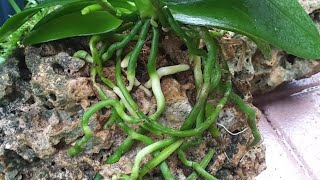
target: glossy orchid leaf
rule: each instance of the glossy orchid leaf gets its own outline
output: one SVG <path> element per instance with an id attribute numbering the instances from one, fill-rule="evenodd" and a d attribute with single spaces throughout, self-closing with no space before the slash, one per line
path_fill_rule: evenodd
<path id="1" fill-rule="evenodd" d="M 122 21 L 116 18 L 107 12 L 105 11 L 96 11 L 86 15 L 82 15 L 81 12 L 75 12 L 63 15 L 56 18 L 50 20 L 42 24 L 37 28 L 33 30 L 28 34 L 24 40 L 24 44 L 35 44 L 70 37 L 90 35 L 104 33 L 109 32 L 115 29 L 121 25 Z"/>
<path id="2" fill-rule="evenodd" d="M 320 37 L 318 32 L 312 21 L 301 6 L 296 0 L 163 0 L 161 1 L 171 9 L 175 19 L 183 23 L 204 26 L 211 26 L 232 31 L 246 35 L 254 40 L 259 39 L 282 49 L 291 54 L 304 58 L 309 58 L 311 59 L 320 58 Z"/>
<path id="3" fill-rule="evenodd" d="M 52 12 L 47 15 L 38 22 L 33 28 L 33 30 L 39 28 L 37 27 L 41 27 L 41 25 L 52 20 L 56 18 L 58 18 L 67 14 L 72 13 L 79 12 L 85 7 L 94 3 L 94 1 L 90 1 L 86 2 L 79 2 L 67 4 L 56 9 Z"/>
<path id="4" fill-rule="evenodd" d="M 11 33 L 15 31 L 31 18 L 34 15 L 43 8 L 45 8 L 58 5 L 65 5 L 70 3 L 87 2 L 89 1 L 85 0 L 47 0 L 42 2 L 37 6 L 32 8 L 30 8 L 25 10 L 19 13 L 14 15 L 5 22 L 0 28 L 0 42 L 6 39 Z"/>
<path id="5" fill-rule="evenodd" d="M 32 9 L 27 11 L 22 11 L 22 12 L 13 16 L 6 21 L 0 29 L 0 42 L 3 42 L 9 35 L 15 31 L 20 27 L 34 15 L 39 11 L 36 9 Z"/>

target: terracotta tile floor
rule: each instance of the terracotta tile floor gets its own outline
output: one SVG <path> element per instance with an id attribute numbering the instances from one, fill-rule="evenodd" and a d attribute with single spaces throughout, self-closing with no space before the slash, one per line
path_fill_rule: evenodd
<path id="1" fill-rule="evenodd" d="M 320 73 L 307 79 L 296 81 L 283 85 L 272 92 L 256 98 L 255 104 L 261 109 L 264 115 L 260 121 L 259 125 L 261 132 L 264 136 L 264 143 L 267 147 L 266 159 L 268 168 L 255 179 L 260 180 L 315 180 L 320 179 Z"/>

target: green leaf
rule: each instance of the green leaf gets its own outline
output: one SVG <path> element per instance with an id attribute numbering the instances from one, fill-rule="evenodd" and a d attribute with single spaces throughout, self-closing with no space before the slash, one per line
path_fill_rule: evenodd
<path id="1" fill-rule="evenodd" d="M 81 12 L 77 12 L 64 15 L 65 16 L 60 16 L 45 23 L 36 29 L 31 31 L 26 37 L 24 41 L 25 44 L 35 44 L 70 37 L 90 35 L 109 32 L 115 29 L 121 25 L 122 21 L 116 18 L 105 11 L 96 11 L 91 13 L 87 15 L 82 15 Z"/>
<path id="2" fill-rule="evenodd" d="M 32 9 L 30 10 L 24 11 L 13 16 L 6 21 L 0 29 L 0 42 L 3 42 L 6 38 L 20 27 L 34 15 L 39 11 L 36 9 Z"/>
<path id="3" fill-rule="evenodd" d="M 84 2 L 88 0 L 45 0 L 37 6 L 36 7 L 27 9 L 15 15 L 10 18 L 1 26 L 0 31 L 0 42 L 1 42 L 6 39 L 9 35 L 15 31 L 20 27 L 26 22 L 41 9 L 44 8 L 59 5 L 63 5 L 71 3 Z"/>
<path id="4" fill-rule="evenodd" d="M 269 43 L 286 51 L 289 53 L 300 57 L 313 59 L 320 58 L 320 36 L 312 21 L 300 5 L 296 0 L 162 0 L 172 11 L 175 19 L 184 23 L 196 25 L 211 26 L 236 32 L 246 35 L 250 38 L 257 38 Z"/>
<path id="5" fill-rule="evenodd" d="M 94 3 L 96 1 L 89 1 L 87 2 L 81 2 L 71 3 L 60 7 L 55 10 L 47 15 L 40 21 L 35 25 L 33 29 L 37 29 L 38 28 L 42 26 L 40 25 L 47 23 L 47 22 L 59 17 L 63 16 L 67 14 L 78 12 L 79 12 L 84 8 Z"/>
<path id="6" fill-rule="evenodd" d="M 87 2 L 89 1 L 87 0 L 43 0 L 43 2 L 42 0 L 40 4 L 33 8 L 39 8 L 37 9 L 42 8 L 49 7 L 59 5 L 64 5 L 72 3 Z M 91 1 L 93 0 L 89 0 Z"/>

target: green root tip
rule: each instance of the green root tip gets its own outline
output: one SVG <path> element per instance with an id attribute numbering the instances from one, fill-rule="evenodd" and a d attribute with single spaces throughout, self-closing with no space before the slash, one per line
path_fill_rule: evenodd
<path id="1" fill-rule="evenodd" d="M 119 161 L 121 157 L 119 156 L 115 156 L 113 155 L 109 157 L 105 162 L 107 164 L 113 164 Z"/>
<path id="2" fill-rule="evenodd" d="M 258 130 L 254 130 L 256 131 L 252 131 L 254 132 L 252 133 L 254 137 L 254 139 L 247 148 L 248 149 L 249 149 L 259 144 L 260 143 L 261 143 L 262 138 L 260 132 Z"/>
<path id="3" fill-rule="evenodd" d="M 220 136 L 221 135 L 221 131 L 220 133 L 219 129 L 213 129 L 215 130 L 210 130 L 210 134 L 213 135 L 211 136 L 215 138 Z"/>
<path id="4" fill-rule="evenodd" d="M 81 13 L 82 15 L 86 15 L 90 13 L 90 12 L 91 11 L 86 8 L 85 8 L 81 10 Z"/>
<path id="5" fill-rule="evenodd" d="M 73 156 L 78 155 L 79 154 L 79 150 L 78 152 L 75 148 L 72 148 L 67 151 L 68 155 Z"/>
<path id="6" fill-rule="evenodd" d="M 97 174 L 96 175 L 93 180 L 103 180 L 105 178 L 100 174 L 99 173 Z"/>

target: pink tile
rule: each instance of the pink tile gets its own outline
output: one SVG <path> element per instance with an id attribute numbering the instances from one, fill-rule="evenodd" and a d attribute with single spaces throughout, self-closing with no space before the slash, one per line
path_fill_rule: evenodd
<path id="1" fill-rule="evenodd" d="M 266 159 L 267 169 L 260 174 L 255 180 L 302 180 L 305 176 L 303 171 L 298 164 L 279 137 L 277 133 L 269 124 L 263 116 L 259 123 L 259 128 L 264 138 L 263 144 L 265 144 L 267 148 L 266 151 Z"/>
<path id="2" fill-rule="evenodd" d="M 303 173 L 307 175 L 301 179 L 320 179 L 320 167 L 319 169 L 320 161 L 320 76 L 316 75 L 310 79 L 295 82 L 291 83 L 287 86 L 269 94 L 263 97 L 269 99 L 273 98 L 267 96 L 276 96 L 283 93 L 285 96 L 278 96 L 278 98 L 266 103 L 262 102 L 263 98 L 260 101 L 260 108 L 264 113 L 270 126 L 277 132 L 279 139 L 283 144 L 285 148 L 294 160 L 293 164 L 297 164 Z M 267 151 L 274 151 L 275 145 L 272 143 L 268 145 L 268 136 L 266 139 L 267 147 Z M 281 167 L 287 169 L 288 166 Z M 280 163 L 276 161 L 272 163 Z M 285 95 L 286 92 L 289 92 Z M 271 166 L 273 166 L 271 162 Z M 267 161 L 268 163 L 268 156 Z"/>

